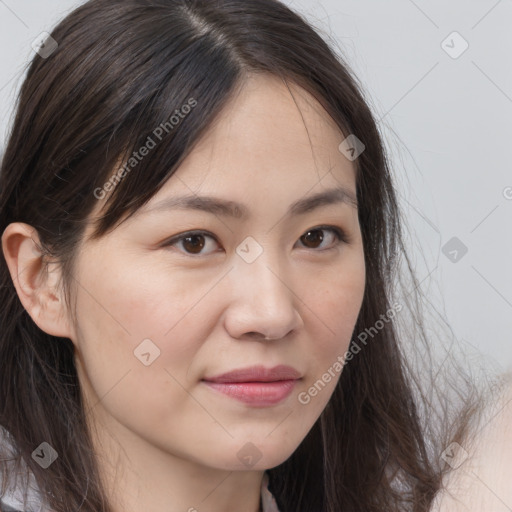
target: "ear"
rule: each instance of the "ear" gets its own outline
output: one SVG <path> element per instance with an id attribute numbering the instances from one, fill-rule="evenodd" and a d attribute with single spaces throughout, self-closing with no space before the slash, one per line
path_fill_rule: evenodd
<path id="1" fill-rule="evenodd" d="M 39 328 L 50 335 L 61 337 L 72 338 L 73 334 L 63 293 L 60 287 L 61 279 L 61 268 L 56 262 L 46 263 L 43 254 L 40 249 L 41 245 L 36 229 L 25 223 L 12 223 L 7 226 L 2 236 L 2 249 L 15 287 L 20 300 L 25 309 Z"/>

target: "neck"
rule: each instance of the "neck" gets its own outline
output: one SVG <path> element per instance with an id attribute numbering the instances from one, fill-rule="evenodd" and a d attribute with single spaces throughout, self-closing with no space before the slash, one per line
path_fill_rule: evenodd
<path id="1" fill-rule="evenodd" d="M 114 429 L 94 429 L 92 434 L 101 478 L 113 512 L 127 512 L 143 510 L 150 510 L 154 512 L 197 512 L 201 510 L 212 512 L 261 512 L 261 487 L 264 471 L 230 471 L 204 465 L 159 448 L 117 423 Z M 106 432 L 115 432 L 112 436 Z"/>

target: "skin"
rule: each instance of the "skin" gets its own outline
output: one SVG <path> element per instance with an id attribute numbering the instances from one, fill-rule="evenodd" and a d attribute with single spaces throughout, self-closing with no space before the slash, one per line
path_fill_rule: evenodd
<path id="1" fill-rule="evenodd" d="M 512 441 L 512 373 L 503 374 L 502 389 L 482 408 L 478 423 L 473 428 L 477 433 L 451 451 L 454 455 L 451 471 L 445 475 L 442 487 L 432 505 L 431 512 L 467 512 L 478 511 L 509 512 L 512 508 Z"/>
<path id="2" fill-rule="evenodd" d="M 311 95 L 290 84 L 294 96 L 280 80 L 266 75 L 253 75 L 165 186 L 134 216 L 95 243 L 86 239 L 103 204 L 99 200 L 76 259 L 73 287 L 76 304 L 76 322 L 65 306 L 58 265 L 43 273 L 40 253 L 36 250 L 37 232 L 27 224 L 13 223 L 3 232 L 2 247 L 21 301 L 39 327 L 50 334 L 70 338 L 75 346 L 77 368 L 104 480 L 116 512 L 141 510 L 162 511 L 258 512 L 260 504 L 260 487 L 264 470 L 280 465 L 294 452 L 323 411 L 339 379 L 339 371 L 306 406 L 298 401 L 298 394 L 308 390 L 347 350 L 362 302 L 365 284 L 365 260 L 356 206 L 345 203 L 325 205 L 302 215 L 284 216 L 292 202 L 339 185 L 356 194 L 355 167 L 337 148 L 345 136 Z M 265 407 L 248 405 L 209 389 L 200 379 L 255 364 L 295 366 L 302 376 L 291 395 L 278 404 Z M 188 210 L 146 211 L 162 199 L 192 193 L 236 200 L 247 207 L 251 215 L 245 220 Z M 205 235 L 203 253 L 194 254 L 194 241 L 164 245 L 171 237 L 193 230 L 207 230 L 216 238 Z M 262 247 L 263 253 L 249 265 L 235 251 L 249 235 Z M 160 349 L 160 356 L 146 367 L 133 352 L 147 337 Z M 308 230 L 326 224 L 343 229 L 350 243 L 339 242 L 329 228 L 311 234 L 325 238 L 304 239 Z M 236 455 L 249 441 L 255 445 L 260 459 L 246 467 Z"/>

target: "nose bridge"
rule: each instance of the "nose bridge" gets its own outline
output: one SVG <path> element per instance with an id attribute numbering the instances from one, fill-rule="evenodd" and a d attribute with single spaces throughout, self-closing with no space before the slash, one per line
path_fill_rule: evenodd
<path id="1" fill-rule="evenodd" d="M 238 259 L 231 274 L 233 300 L 228 325 L 234 331 L 233 336 L 240 336 L 247 332 L 259 332 L 268 337 L 278 338 L 283 337 L 291 330 L 297 327 L 299 317 L 296 307 L 296 298 L 293 292 L 293 285 L 285 258 L 279 256 L 278 252 L 269 248 L 262 247 L 255 259 L 245 258 L 243 253 Z M 245 254 L 251 254 L 254 258 L 256 248 L 250 240 L 247 247 L 242 243 L 238 249 L 250 249 Z"/>
<path id="2" fill-rule="evenodd" d="M 286 265 L 283 260 L 276 251 L 267 247 L 261 251 L 260 255 L 256 259 L 250 263 L 244 260 L 238 261 L 235 270 L 236 274 L 242 281 L 242 292 L 250 298 L 254 304 L 265 304 L 270 308 L 271 306 L 279 308 L 290 302 L 290 289 L 284 284 L 290 279 L 289 274 L 286 270 Z"/>

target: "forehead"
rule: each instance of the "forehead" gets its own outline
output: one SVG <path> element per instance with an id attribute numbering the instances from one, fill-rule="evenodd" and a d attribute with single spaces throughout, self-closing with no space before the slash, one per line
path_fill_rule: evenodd
<path id="1" fill-rule="evenodd" d="M 308 189 L 340 185 L 355 192 L 355 167 L 337 148 L 345 136 L 316 99 L 303 89 L 293 84 L 286 85 L 278 78 L 268 75 L 256 75 L 249 78 L 236 96 L 229 102 L 209 129 L 156 197 L 152 198 L 151 203 L 175 191 L 180 193 L 206 191 L 218 194 L 228 191 L 242 200 L 254 191 L 267 190 L 269 198 L 280 193 L 285 197 L 296 198 L 307 193 Z"/>
<path id="2" fill-rule="evenodd" d="M 267 74 L 249 76 L 244 85 L 220 113 L 215 123 L 194 148 L 194 157 L 205 156 L 229 159 L 244 159 L 249 167 L 253 163 L 263 169 L 277 170 L 278 164 L 286 162 L 299 164 L 305 160 L 309 162 L 312 158 L 335 157 L 348 171 L 352 167 L 351 163 L 341 155 L 338 149 L 339 143 L 345 138 L 341 131 L 316 99 L 303 89 L 292 83 L 286 84 L 278 78 Z"/>
<path id="3" fill-rule="evenodd" d="M 248 204 L 248 211 L 252 210 L 250 203 L 257 201 L 272 205 L 282 204 L 283 210 L 302 197 L 340 186 L 355 197 L 356 193 L 354 165 L 337 148 L 345 136 L 317 100 L 306 91 L 293 83 L 286 84 L 278 78 L 267 74 L 249 75 L 236 95 L 231 99 L 166 184 L 134 216 L 140 216 L 164 199 L 185 195 L 209 195 Z M 197 98 L 196 110 L 201 108 L 201 98 Z"/>

